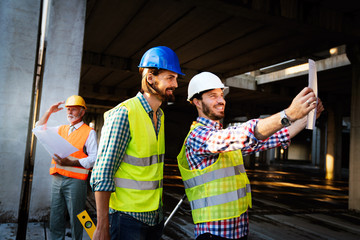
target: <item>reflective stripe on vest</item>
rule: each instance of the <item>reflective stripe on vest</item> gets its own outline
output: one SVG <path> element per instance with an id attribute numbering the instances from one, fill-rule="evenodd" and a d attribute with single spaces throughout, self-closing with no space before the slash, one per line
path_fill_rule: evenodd
<path id="1" fill-rule="evenodd" d="M 208 182 L 226 177 L 240 174 L 241 173 L 245 173 L 245 169 L 243 165 L 236 165 L 238 166 L 224 168 L 205 173 L 205 174 L 194 177 L 184 181 L 183 180 L 185 188 L 191 188 Z"/>
<path id="2" fill-rule="evenodd" d="M 164 159 L 164 154 L 156 155 L 148 157 L 142 158 L 138 158 L 133 156 L 127 155 L 125 154 L 124 158 L 122 162 L 123 162 L 136 166 L 149 166 L 155 164 L 159 163 L 158 158 L 162 159 L 161 160 L 162 163 Z"/>
<path id="3" fill-rule="evenodd" d="M 63 166 L 56 164 L 56 168 L 61 169 L 75 173 L 86 174 L 90 173 L 89 172 L 89 170 L 82 168 L 73 167 L 69 166 Z M 51 167 L 55 167 L 55 164 L 51 164 Z"/>
<path id="4" fill-rule="evenodd" d="M 222 204 L 229 202 L 238 200 L 240 198 L 246 197 L 246 194 L 251 192 L 251 189 L 249 184 L 247 184 L 245 188 L 241 188 L 237 190 L 219 195 L 215 196 L 208 197 L 191 201 L 190 202 L 191 208 L 195 210 L 196 209 L 202 208 L 209 207 Z"/>
<path id="5" fill-rule="evenodd" d="M 163 180 L 159 181 L 138 181 L 129 179 L 119 178 L 115 178 L 115 183 L 116 187 L 126 188 L 140 190 L 153 190 L 164 187 L 163 186 Z"/>
<path id="6" fill-rule="evenodd" d="M 120 104 L 117 107 L 125 106 L 128 112 L 128 118 L 131 138 L 119 167 L 114 176 L 114 180 L 116 188 L 115 192 L 111 194 L 109 205 L 113 209 L 120 211 L 131 212 L 145 212 L 157 210 L 162 202 L 163 178 L 164 155 L 165 151 L 164 116 L 161 117 L 160 129 L 157 136 L 151 119 L 138 98 L 134 97 Z M 116 114 L 116 112 L 111 112 L 106 115 Z"/>

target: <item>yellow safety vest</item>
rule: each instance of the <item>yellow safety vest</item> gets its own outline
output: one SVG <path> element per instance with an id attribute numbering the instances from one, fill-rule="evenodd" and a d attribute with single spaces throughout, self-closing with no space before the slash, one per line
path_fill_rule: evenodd
<path id="1" fill-rule="evenodd" d="M 157 138 L 153 124 L 149 116 L 146 112 L 138 98 L 134 97 L 120 104 L 118 107 L 125 106 L 128 111 L 128 118 L 130 126 L 130 130 L 131 138 L 119 168 L 115 174 L 114 179 L 116 187 L 116 191 L 110 195 L 110 207 L 118 211 L 135 212 L 144 212 L 158 210 L 160 201 L 162 205 L 163 173 L 165 148 L 164 131 L 164 114 L 161 118 L 161 126 Z"/>
<path id="2" fill-rule="evenodd" d="M 184 184 L 186 193 L 192 210 L 192 215 L 194 223 L 208 222 L 229 219 L 238 217 L 248 209 L 248 206 L 252 207 L 251 198 L 251 190 L 249 181 L 245 171 L 241 150 L 234 151 L 230 152 L 220 153 L 218 158 L 215 163 L 204 169 L 200 170 L 196 169 L 190 171 L 185 151 L 186 148 L 184 144 L 178 156 L 178 164 Z M 185 142 L 191 131 L 202 124 L 196 123 L 191 129 L 185 140 Z"/>

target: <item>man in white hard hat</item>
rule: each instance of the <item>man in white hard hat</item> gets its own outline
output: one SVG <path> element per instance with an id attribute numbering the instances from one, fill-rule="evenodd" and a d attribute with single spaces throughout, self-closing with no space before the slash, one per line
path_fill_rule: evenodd
<path id="1" fill-rule="evenodd" d="M 97 227 L 92 240 L 102 239 L 125 240 L 153 240 L 161 238 L 164 222 L 162 203 L 164 155 L 165 151 L 164 114 L 160 107 L 163 102 L 172 101 L 174 97 L 173 92 L 177 87 L 178 74 L 182 75 L 178 58 L 174 51 L 164 45 L 150 49 L 144 53 L 139 65 L 139 71 L 142 76 L 141 89 L 137 95 L 123 102 L 105 114 L 105 121 L 99 147 L 99 152 L 92 175 L 91 182 L 95 195 L 97 210 Z"/>
<path id="2" fill-rule="evenodd" d="M 248 208 L 251 204 L 251 193 L 250 184 L 245 171 L 242 155 L 264 150 L 280 146 L 286 147 L 290 144 L 290 139 L 300 132 L 305 127 L 307 114 L 317 107 L 317 117 L 322 113 L 323 107 L 321 102 L 310 88 L 304 88 L 293 100 L 288 108 L 265 119 L 253 119 L 241 125 L 223 129 L 220 120 L 224 117 L 225 103 L 223 91 L 226 87 L 217 76 L 209 72 L 202 72 L 191 79 L 188 88 L 188 100 L 197 108 L 198 118 L 192 125 L 178 158 L 178 165 L 184 182 L 185 190 L 191 206 L 193 219 L 195 224 L 195 236 L 196 240 L 213 239 L 246 239 L 248 234 Z"/>
<path id="3" fill-rule="evenodd" d="M 66 102 L 62 101 L 52 105 L 39 120 L 36 125 L 45 127 L 51 114 L 55 113 L 63 109 L 60 105 L 65 104 L 67 111 L 67 119 L 70 125 L 64 125 L 56 127 L 59 134 L 75 147 L 79 150 L 64 159 L 55 154 L 51 164 L 50 173 L 52 176 L 51 201 L 50 222 L 50 232 L 52 240 L 62 240 L 65 238 L 66 220 L 66 209 L 70 217 L 70 222 L 72 234 L 72 239 L 81 240 L 83 233 L 83 228 L 77 217 L 78 214 L 85 210 L 85 206 L 87 193 L 87 181 L 90 167 L 91 169 L 95 163 L 97 152 L 97 141 L 96 132 L 86 124 L 82 120 L 86 110 L 86 105 L 84 100 L 81 96 L 73 95 L 68 98 Z"/>

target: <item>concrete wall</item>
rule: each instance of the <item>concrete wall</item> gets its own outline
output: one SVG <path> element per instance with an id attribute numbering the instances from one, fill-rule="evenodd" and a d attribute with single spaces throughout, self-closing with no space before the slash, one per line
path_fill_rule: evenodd
<path id="1" fill-rule="evenodd" d="M 292 143 L 289 148 L 288 155 L 288 159 L 293 160 L 310 160 L 311 146 L 310 144 L 296 143 Z"/>
<path id="2" fill-rule="evenodd" d="M 40 109 L 40 117 L 53 104 L 59 101 L 66 100 L 66 98 L 74 94 L 78 94 L 79 88 L 80 74 L 82 54 L 86 4 L 86 0 L 51 0 L 48 24 L 47 46 L 45 67 Z M 49 174 L 49 169 L 51 161 L 50 155 L 46 152 L 42 145 L 38 143 L 36 148 L 34 172 L 30 206 L 29 220 L 37 220 L 47 218 L 49 213 L 50 201 L 51 177 Z M 47 125 L 50 127 L 68 123 L 66 119 L 66 111 L 63 110 L 51 116 Z"/>
<path id="3" fill-rule="evenodd" d="M 21 188 L 29 120 L 30 108 L 32 93 L 38 26 L 40 7 L 40 1 L 26 0 L 1 0 L 0 5 L 0 108 L 0 174 L 1 178 L 0 191 L 0 222 L 7 221 L 17 221 Z"/>

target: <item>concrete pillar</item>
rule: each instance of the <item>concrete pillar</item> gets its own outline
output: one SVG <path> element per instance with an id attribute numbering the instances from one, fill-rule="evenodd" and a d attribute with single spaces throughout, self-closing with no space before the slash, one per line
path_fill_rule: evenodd
<path id="1" fill-rule="evenodd" d="M 352 46 L 347 46 L 347 55 L 352 65 L 352 69 L 353 73 L 352 78 L 352 88 L 351 111 L 351 119 L 350 142 L 350 149 L 349 172 L 349 209 L 360 211 L 360 156 L 358 152 L 360 148 L 360 43 Z"/>
<path id="2" fill-rule="evenodd" d="M 48 24 L 46 42 L 47 42 L 45 66 L 42 88 L 40 111 L 40 118 L 48 108 L 56 102 L 64 100 L 68 97 L 79 92 L 80 73 L 83 47 L 84 26 L 85 22 L 86 0 L 51 0 L 49 12 Z M 29 220 L 42 220 L 47 218 L 49 214 L 50 200 L 51 178 L 49 171 L 51 160 L 50 156 L 39 142 L 37 143 L 30 207 Z M 66 117 L 66 111 L 63 110 L 52 115 L 49 120 L 47 126 L 57 126 L 63 124 L 68 124 Z"/>
<path id="3" fill-rule="evenodd" d="M 341 159 L 342 143 L 342 112 L 337 103 L 334 103 L 328 107 L 328 116 L 327 139 L 327 150 L 325 162 L 326 175 L 326 179 L 332 180 L 341 178 L 341 165 L 342 157 Z"/>
<path id="4" fill-rule="evenodd" d="M 335 166 L 334 179 L 339 180 L 341 179 L 341 175 L 342 171 L 341 172 L 342 166 L 342 160 L 343 162 L 342 155 L 342 132 L 343 106 L 339 102 L 336 102 L 335 119 L 335 132 L 336 136 L 335 149 Z"/>
<path id="5" fill-rule="evenodd" d="M 40 13 L 40 1 L 24 0 L 1 0 L 0 5 L 0 102 L 0 174 L 1 178 L 0 191 L 0 222 L 17 222 L 19 208 L 25 157 L 26 153 L 27 139 L 29 134 L 30 114 L 32 95 L 38 31 L 38 24 Z"/>
<path id="6" fill-rule="evenodd" d="M 320 139 L 320 135 L 321 133 L 319 128 L 318 127 L 314 127 L 314 128 L 312 131 L 312 143 L 311 156 L 312 164 L 315 166 L 319 166 L 320 152 L 320 143 L 321 145 Z"/>
<path id="7" fill-rule="evenodd" d="M 330 180 L 334 179 L 335 158 L 335 144 L 336 140 L 335 127 L 335 116 L 334 110 L 330 107 L 328 107 L 328 118 L 327 139 L 327 149 L 325 162 L 326 178 Z"/>
<path id="8" fill-rule="evenodd" d="M 273 148 L 274 149 L 270 149 L 266 151 L 266 165 L 269 166 L 270 166 L 271 162 L 274 162 L 275 158 L 275 149 Z"/>

